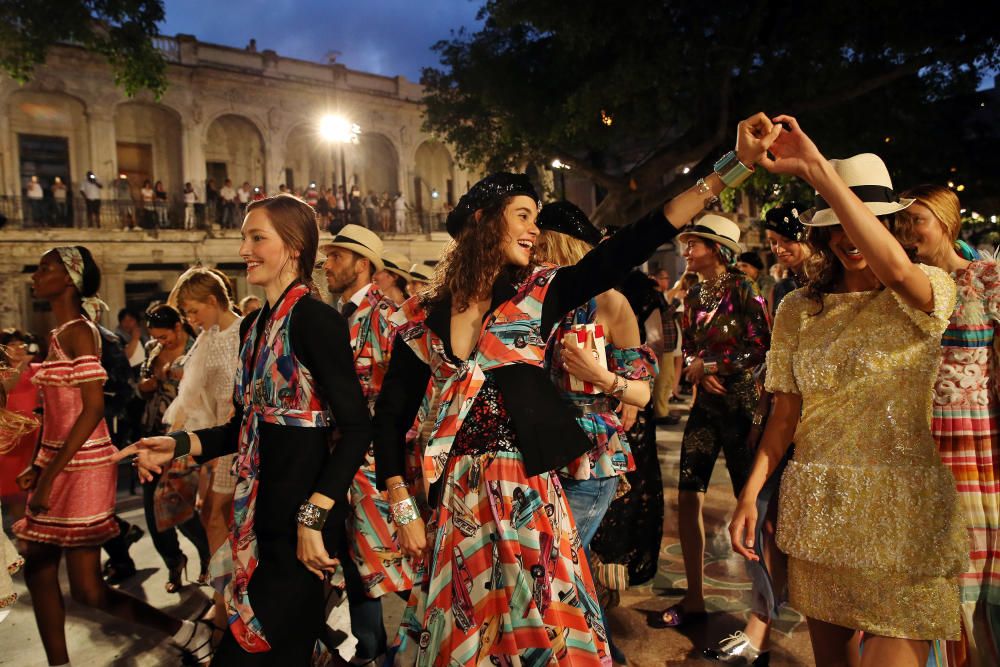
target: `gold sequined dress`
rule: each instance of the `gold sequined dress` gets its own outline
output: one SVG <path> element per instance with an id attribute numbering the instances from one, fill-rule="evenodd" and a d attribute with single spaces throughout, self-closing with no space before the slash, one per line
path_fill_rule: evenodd
<path id="1" fill-rule="evenodd" d="M 777 534 L 778 546 L 789 555 L 789 604 L 808 617 L 882 636 L 916 639 L 957 639 L 960 633 L 958 576 L 967 564 L 968 540 L 952 474 L 941 462 L 930 429 L 932 388 L 941 358 L 940 342 L 955 303 L 955 285 L 942 270 L 920 265 L 932 282 L 935 310 L 929 315 L 905 304 L 891 289 L 824 295 L 822 310 L 799 289 L 785 297 L 777 313 L 768 360 L 767 390 L 802 395 L 802 415 L 794 436 L 796 451 L 782 479 Z"/>

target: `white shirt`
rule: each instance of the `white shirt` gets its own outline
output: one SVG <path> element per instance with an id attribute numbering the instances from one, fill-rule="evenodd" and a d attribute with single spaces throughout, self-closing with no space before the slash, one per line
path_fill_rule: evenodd
<path id="1" fill-rule="evenodd" d="M 369 291 L 374 285 L 374 283 L 369 283 L 355 292 L 348 301 L 359 307 Z M 342 311 L 347 302 L 346 302 L 341 298 L 338 310 Z"/>
<path id="2" fill-rule="evenodd" d="M 184 200 L 185 204 L 193 204 L 197 201 L 197 197 L 196 193 L 192 189 L 192 191 L 184 193 Z"/>
<path id="3" fill-rule="evenodd" d="M 29 182 L 27 189 L 27 197 L 30 199 L 41 199 L 45 196 L 42 188 L 38 182 Z"/>
<path id="4" fill-rule="evenodd" d="M 245 204 L 249 202 L 251 197 L 251 191 L 240 188 L 237 192 L 238 197 L 240 202 Z"/>
<path id="5" fill-rule="evenodd" d="M 220 197 L 226 202 L 230 202 L 234 200 L 236 196 L 236 192 L 234 190 L 231 186 L 223 186 L 219 193 Z"/>
<path id="6" fill-rule="evenodd" d="M 81 189 L 86 200 L 99 200 L 101 195 L 101 188 L 95 183 L 88 179 L 82 184 Z"/>
<path id="7" fill-rule="evenodd" d="M 221 425 L 227 422 L 232 412 L 232 402 L 235 377 L 240 361 L 239 354 L 240 340 L 239 335 L 241 318 L 237 318 L 226 330 L 222 331 L 216 326 L 201 332 L 188 354 L 184 366 L 185 371 L 178 388 L 177 396 L 164 414 L 163 423 L 174 425 L 182 421 L 184 430 L 193 430 Z"/>
<path id="8" fill-rule="evenodd" d="M 54 183 L 51 189 L 54 199 L 59 200 L 65 201 L 67 197 L 67 190 L 66 186 L 62 183 Z"/>
<path id="9" fill-rule="evenodd" d="M 141 196 L 143 202 L 152 202 L 154 198 L 154 191 L 150 188 L 142 188 L 140 192 Z"/>
<path id="10" fill-rule="evenodd" d="M 404 198 L 401 196 L 395 200 L 394 205 L 396 212 L 405 212 L 406 208 L 406 203 Z"/>

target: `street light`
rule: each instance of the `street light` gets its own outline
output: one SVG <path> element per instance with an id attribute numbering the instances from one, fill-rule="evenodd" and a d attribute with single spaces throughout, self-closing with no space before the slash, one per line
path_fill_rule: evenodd
<path id="1" fill-rule="evenodd" d="M 560 179 L 560 183 L 561 195 L 564 200 L 566 197 L 565 172 L 566 171 L 571 169 L 570 165 L 564 163 L 559 159 L 557 158 L 552 160 L 551 165 L 552 169 L 558 171 Z"/>
<path id="2" fill-rule="evenodd" d="M 340 161 L 342 180 L 342 186 L 344 193 L 344 211 L 346 216 L 348 209 L 348 204 L 347 200 L 349 193 L 347 188 L 344 144 L 358 144 L 361 130 L 358 125 L 341 116 L 328 114 L 321 118 L 319 124 L 319 132 L 321 137 L 331 144 L 340 144 Z"/>

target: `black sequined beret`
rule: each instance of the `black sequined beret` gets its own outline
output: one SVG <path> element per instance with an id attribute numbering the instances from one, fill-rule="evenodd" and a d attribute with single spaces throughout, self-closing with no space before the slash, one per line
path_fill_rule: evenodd
<path id="1" fill-rule="evenodd" d="M 455 238 L 464 225 L 471 220 L 476 211 L 490 206 L 510 196 L 522 195 L 529 196 L 538 203 L 539 197 L 537 193 L 526 174 L 503 172 L 498 172 L 487 176 L 479 181 L 466 193 L 461 197 L 457 205 L 449 214 L 446 221 L 446 229 L 450 236 Z"/>
<path id="2" fill-rule="evenodd" d="M 795 202 L 773 208 L 766 212 L 764 222 L 765 229 L 770 229 L 783 236 L 794 241 L 801 242 L 806 239 L 806 227 L 799 221 L 799 215 L 809 209 L 808 205 Z"/>
<path id="3" fill-rule="evenodd" d="M 565 234 L 594 246 L 600 243 L 602 239 L 602 235 L 580 208 L 568 201 L 559 201 L 545 204 L 537 217 L 537 226 L 542 230 L 552 231 Z"/>

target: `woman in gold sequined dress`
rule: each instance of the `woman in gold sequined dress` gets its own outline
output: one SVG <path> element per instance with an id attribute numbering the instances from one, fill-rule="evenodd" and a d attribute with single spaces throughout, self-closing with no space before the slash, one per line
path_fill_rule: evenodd
<path id="1" fill-rule="evenodd" d="M 796 175 L 810 183 L 818 193 L 809 239 L 815 253 L 809 285 L 786 296 L 777 314 L 768 361 L 767 389 L 775 393 L 774 407 L 730 529 L 734 549 L 748 559 L 757 560 L 752 548 L 756 495 L 794 437 L 796 452 L 783 477 L 776 541 L 789 556 L 790 604 L 806 615 L 817 665 L 924 665 L 931 639 L 954 638 L 959 634 L 958 574 L 965 570 L 967 543 L 953 478 L 939 459 L 930 430 L 931 390 L 940 359 L 940 341 L 955 302 L 955 284 L 940 269 L 913 264 L 877 216 L 890 216 L 910 203 L 896 201 L 886 167 L 877 156 L 866 154 L 828 162 L 790 116 L 777 117 L 787 127 L 771 150 L 777 159 L 761 161 L 769 171 Z M 864 652 L 859 656 L 854 640 L 858 630 L 864 633 Z"/>

